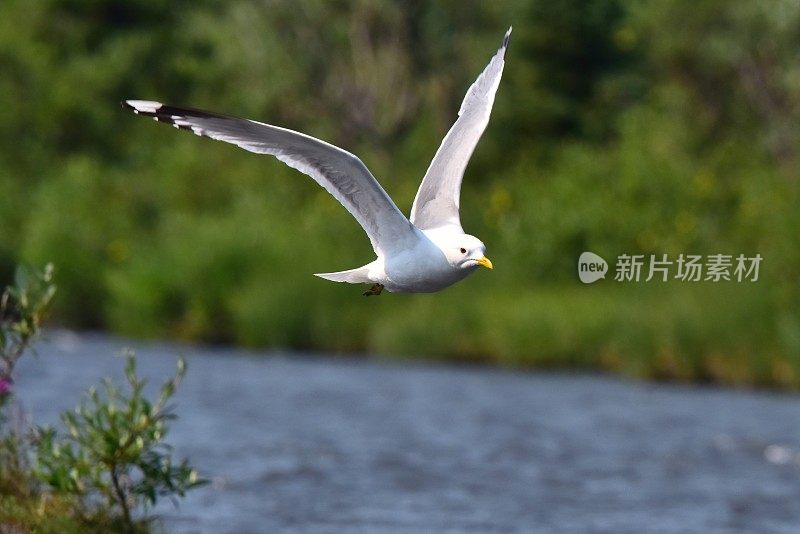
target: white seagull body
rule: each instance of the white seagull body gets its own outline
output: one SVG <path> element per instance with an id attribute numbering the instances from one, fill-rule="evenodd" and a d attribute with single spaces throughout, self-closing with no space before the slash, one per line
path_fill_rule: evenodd
<path id="1" fill-rule="evenodd" d="M 377 259 L 359 268 L 315 275 L 326 279 L 339 282 L 374 284 L 364 295 L 378 295 L 384 287 L 391 292 L 436 292 L 461 280 L 480 266 L 492 269 L 492 264 L 485 255 L 485 245 L 475 237 L 463 232 L 459 215 L 460 186 L 466 166 L 488 122 L 504 66 L 504 58 L 511 32 L 509 28 L 499 49 L 481 74 L 468 90 L 460 109 L 458 118 L 443 140 L 422 181 L 412 207 L 410 219 L 405 217 L 366 167 L 355 155 L 325 142 L 295 131 L 250 120 L 235 118 L 198 110 L 174 107 L 151 101 L 127 100 L 122 105 L 136 113 L 210 138 L 231 143 L 251 152 L 271 155 L 314 179 L 343 205 L 355 218 L 369 237 Z"/>

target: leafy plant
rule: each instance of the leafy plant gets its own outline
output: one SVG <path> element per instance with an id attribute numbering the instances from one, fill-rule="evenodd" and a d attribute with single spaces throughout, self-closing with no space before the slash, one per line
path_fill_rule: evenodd
<path id="1" fill-rule="evenodd" d="M 41 323 L 56 290 L 53 280 L 53 266 L 49 263 L 42 271 L 23 265 L 18 266 L 15 272 L 14 284 L 5 288 L 0 295 L 0 494 L 28 496 L 34 491 L 28 471 L 29 461 L 23 437 L 4 429 L 4 424 L 8 418 L 8 406 L 13 394 L 13 373 L 17 363 L 39 334 Z"/>
<path id="2" fill-rule="evenodd" d="M 0 407 L 2 407 L 11 394 L 13 381 L 12 376 L 16 364 L 39 333 L 41 322 L 51 302 L 57 288 L 53 281 L 53 264 L 47 264 L 43 271 L 39 271 L 24 265 L 17 267 L 14 278 L 14 285 L 7 287 L 0 297 Z"/>
<path id="3" fill-rule="evenodd" d="M 167 404 L 187 370 L 184 358 L 179 358 L 176 374 L 162 386 L 156 402 L 152 403 L 144 394 L 145 380 L 137 375 L 135 357 L 128 353 L 124 374 L 130 391 L 126 393 L 110 380 L 104 381 L 102 394 L 92 387 L 78 409 L 62 413 L 62 420 L 67 429 L 67 434 L 61 438 L 54 428 L 39 428 L 37 441 L 35 475 L 57 493 L 74 496 L 85 504 L 98 503 L 120 511 L 128 528 L 134 530 L 133 510 L 155 505 L 159 497 L 183 496 L 187 490 L 204 483 L 186 460 L 176 464 L 173 460 L 171 447 L 164 441 L 169 429 L 168 422 L 176 418 Z"/>
<path id="4" fill-rule="evenodd" d="M 85 400 L 76 409 L 61 414 L 67 431 L 62 437 L 53 427 L 37 429 L 30 438 L 18 429 L 0 432 L 0 529 L 17 527 L 22 531 L 68 532 L 147 531 L 148 518 L 134 519 L 135 510 L 155 505 L 159 497 L 183 496 L 186 491 L 203 483 L 186 460 L 174 463 L 170 446 L 165 443 L 169 422 L 176 417 L 167 404 L 186 372 L 185 360 L 179 358 L 176 374 L 163 384 L 154 403 L 145 396 L 145 381 L 137 375 L 134 354 L 128 353 L 124 372 L 130 391 L 124 391 L 110 380 L 104 381 L 101 393 L 94 388 L 90 389 Z M 13 391 L 13 373 L 20 358 L 29 351 L 40 332 L 41 323 L 56 291 L 53 281 L 53 266 L 49 263 L 42 271 L 21 265 L 16 270 L 13 283 L 0 294 L 0 423 L 4 423 Z"/>

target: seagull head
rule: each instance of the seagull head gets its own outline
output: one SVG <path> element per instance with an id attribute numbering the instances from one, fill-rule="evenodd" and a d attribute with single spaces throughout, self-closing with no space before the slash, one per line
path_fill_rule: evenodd
<path id="1" fill-rule="evenodd" d="M 474 236 L 467 234 L 461 234 L 452 238 L 446 248 L 445 252 L 452 265 L 459 269 L 469 269 L 481 266 L 485 267 L 489 269 L 493 269 L 492 263 L 485 255 L 485 246 L 483 242 Z"/>

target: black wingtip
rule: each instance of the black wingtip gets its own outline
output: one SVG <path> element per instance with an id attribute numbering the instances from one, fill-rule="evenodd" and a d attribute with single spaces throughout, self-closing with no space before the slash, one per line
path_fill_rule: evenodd
<path id="1" fill-rule="evenodd" d="M 510 26 L 504 36 L 502 46 L 503 49 L 507 49 L 510 40 L 510 36 L 512 32 L 513 26 Z"/>

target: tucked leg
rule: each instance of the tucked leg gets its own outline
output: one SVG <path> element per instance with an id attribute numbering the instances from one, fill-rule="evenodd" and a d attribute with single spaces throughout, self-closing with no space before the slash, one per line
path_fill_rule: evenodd
<path id="1" fill-rule="evenodd" d="M 364 296 L 380 295 L 384 287 L 382 284 L 376 283 L 368 290 L 363 293 Z"/>

